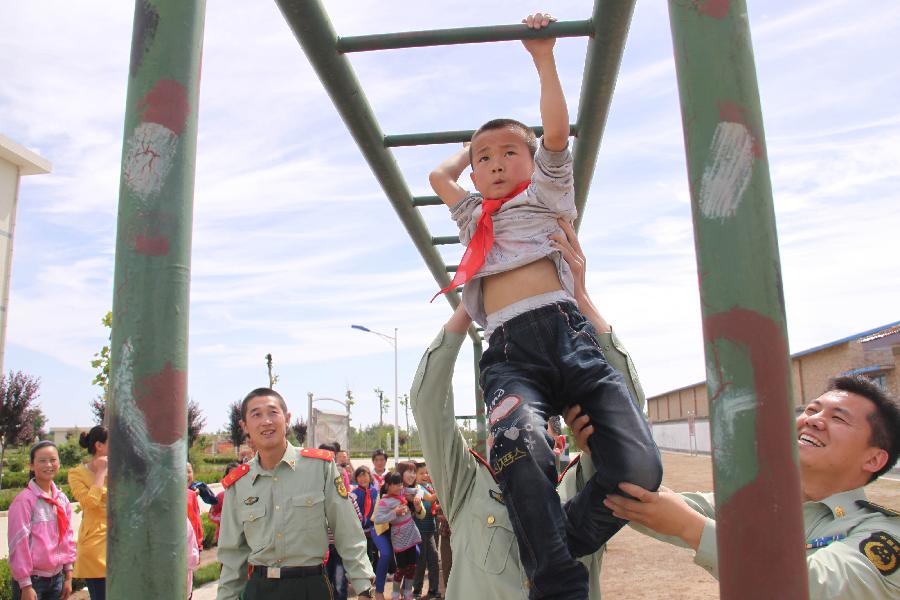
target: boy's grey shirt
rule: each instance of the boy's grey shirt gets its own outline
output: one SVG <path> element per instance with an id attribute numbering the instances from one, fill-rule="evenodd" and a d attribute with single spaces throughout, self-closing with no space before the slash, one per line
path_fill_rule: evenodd
<path id="1" fill-rule="evenodd" d="M 462 298 L 468 314 L 483 328 L 486 324 L 487 316 L 484 308 L 481 278 L 520 267 L 548 256 L 555 264 L 563 289 L 574 298 L 574 277 L 568 265 L 550 243 L 549 235 L 563 233 L 557 221 L 558 217 L 573 222 L 577 215 L 574 198 L 574 181 L 570 148 L 555 152 L 547 150 L 540 139 L 534 159 L 535 168 L 531 183 L 527 189 L 501 206 L 493 216 L 494 244 L 486 256 L 483 266 L 464 287 Z M 482 212 L 482 196 L 477 193 L 470 193 L 451 208 L 451 216 L 459 227 L 461 244 L 468 245 L 473 235 Z"/>
<path id="2" fill-rule="evenodd" d="M 474 598 L 490 598 L 496 600 L 524 600 L 528 598 L 528 582 L 521 564 L 513 530 L 499 488 L 488 467 L 476 460 L 456 424 L 451 383 L 454 365 L 465 335 L 442 330 L 423 356 L 411 389 L 411 404 L 420 434 L 424 456 L 440 503 L 452 530 L 451 541 L 454 558 L 445 596 L 446 600 L 470 600 Z M 598 341 L 611 365 L 623 373 L 633 397 L 643 409 L 644 395 L 629 356 L 611 331 L 598 335 Z M 595 471 L 589 455 L 584 454 L 573 468 L 567 469 L 558 488 L 562 502 L 575 495 Z M 603 549 L 580 559 L 590 571 L 590 600 L 600 600 L 600 569 Z"/>

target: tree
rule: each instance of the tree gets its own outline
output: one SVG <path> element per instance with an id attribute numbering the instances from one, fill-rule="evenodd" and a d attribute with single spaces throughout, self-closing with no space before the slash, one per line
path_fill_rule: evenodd
<path id="1" fill-rule="evenodd" d="M 25 418 L 27 425 L 22 439 L 23 443 L 31 443 L 47 435 L 44 428 L 48 420 L 40 407 L 33 407 L 26 412 Z"/>
<path id="2" fill-rule="evenodd" d="M 308 426 L 306 422 L 299 418 L 290 426 L 291 430 L 296 438 L 298 445 L 303 445 L 306 439 L 308 431 Z"/>
<path id="3" fill-rule="evenodd" d="M 345 394 L 347 409 L 348 416 L 350 415 L 352 408 L 355 402 L 352 391 L 348 388 Z"/>
<path id="4" fill-rule="evenodd" d="M 10 371 L 8 376 L 0 376 L 0 434 L 0 485 L 2 485 L 2 465 L 6 447 L 29 441 L 34 431 L 35 411 L 41 411 L 35 404 L 39 394 L 40 382 L 38 378 L 29 376 L 19 371 Z"/>
<path id="5" fill-rule="evenodd" d="M 235 401 L 229 405 L 228 430 L 229 439 L 234 446 L 237 455 L 244 438 L 244 432 L 240 424 L 241 418 L 241 401 Z"/>
<path id="6" fill-rule="evenodd" d="M 409 439 L 409 397 L 407 393 L 399 397 L 399 405 L 403 408 L 405 416 L 406 426 L 406 438 Z M 401 443 L 405 443 L 404 437 L 401 435 Z M 407 446 L 407 456 L 409 459 L 409 446 Z"/>
<path id="7" fill-rule="evenodd" d="M 390 399 L 385 396 L 383 391 L 379 388 L 375 388 L 374 391 L 377 396 L 378 394 L 380 411 L 379 418 L 379 425 L 384 426 L 383 417 L 387 412 L 389 408 L 390 403 Z"/>
<path id="8" fill-rule="evenodd" d="M 91 410 L 97 423 L 102 424 L 105 419 L 105 411 L 107 402 L 109 398 L 110 358 L 110 346 L 108 344 L 103 346 L 99 352 L 94 354 L 94 358 L 91 362 L 91 367 L 98 370 L 92 383 L 98 386 L 102 389 L 102 394 L 90 401 Z M 109 329 L 109 339 L 111 339 L 112 313 L 110 310 L 101 320 L 102 325 Z"/>
<path id="9" fill-rule="evenodd" d="M 267 366 L 269 383 L 269 388 L 274 389 L 275 385 L 279 380 L 279 376 L 273 372 L 273 358 L 271 353 L 265 354 L 265 357 Z"/>
<path id="10" fill-rule="evenodd" d="M 197 401 L 190 398 L 187 408 L 187 426 L 188 448 L 192 447 L 196 441 L 206 423 L 206 419 L 202 415 L 202 411 Z"/>

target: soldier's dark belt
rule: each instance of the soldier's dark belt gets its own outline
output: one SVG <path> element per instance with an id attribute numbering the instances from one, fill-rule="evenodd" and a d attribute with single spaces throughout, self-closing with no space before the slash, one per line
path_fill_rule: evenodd
<path id="1" fill-rule="evenodd" d="M 249 565 L 250 578 L 268 578 L 272 579 L 301 578 L 320 575 L 324 572 L 323 565 L 294 567 L 270 567 L 255 565 Z"/>

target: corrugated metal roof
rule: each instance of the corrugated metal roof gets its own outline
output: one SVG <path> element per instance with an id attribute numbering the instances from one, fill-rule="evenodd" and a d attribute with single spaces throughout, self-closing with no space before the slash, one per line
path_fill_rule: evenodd
<path id="1" fill-rule="evenodd" d="M 900 332 L 900 320 L 896 322 L 881 326 L 852 335 L 805 350 L 795 353 L 790 356 L 791 360 L 797 358 L 832 347 L 858 340 L 861 341 L 870 341 L 881 338 L 894 333 Z M 657 398 L 692 388 L 706 383 L 705 380 L 677 388 L 649 397 L 648 400 Z M 848 372 L 847 374 L 857 374 Z M 882 367 L 876 367 L 877 370 Z"/>

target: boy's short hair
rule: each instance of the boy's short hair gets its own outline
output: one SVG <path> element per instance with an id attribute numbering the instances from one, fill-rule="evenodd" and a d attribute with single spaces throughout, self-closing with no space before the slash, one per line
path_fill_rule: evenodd
<path id="1" fill-rule="evenodd" d="M 538 140 L 533 130 L 522 122 L 513 119 L 505 118 L 497 118 L 489 121 L 480 126 L 471 137 L 472 142 L 481 133 L 491 130 L 508 128 L 520 131 L 529 150 L 532 158 L 534 158 L 538 145 Z M 473 165 L 473 146 L 469 145 L 469 153 L 470 165 Z"/>
<path id="2" fill-rule="evenodd" d="M 828 391 L 838 390 L 855 394 L 864 397 L 874 404 L 875 409 L 868 417 L 871 433 L 869 442 L 871 446 L 883 449 L 888 453 L 888 460 L 880 470 L 874 473 L 869 481 L 873 481 L 886 472 L 892 469 L 896 463 L 900 454 L 900 402 L 888 394 L 873 381 L 860 375 L 836 377 L 830 381 Z"/>
<path id="3" fill-rule="evenodd" d="M 246 395 L 241 404 L 241 419 L 246 421 L 247 415 L 247 407 L 250 401 L 258 397 L 272 397 L 278 401 L 283 412 L 286 416 L 288 413 L 288 409 L 284 398 L 276 391 L 270 388 L 256 388 Z"/>
<path id="4" fill-rule="evenodd" d="M 423 462 L 415 462 L 416 471 L 423 468 L 426 468 L 427 466 L 426 462 L 422 461 Z"/>
<path id="5" fill-rule="evenodd" d="M 371 458 L 374 462 L 375 457 L 381 456 L 385 458 L 386 461 L 388 459 L 388 455 L 386 453 L 384 449 L 379 448 L 374 451 L 371 457 Z"/>

